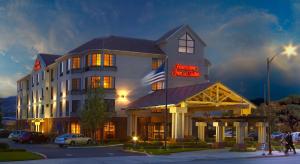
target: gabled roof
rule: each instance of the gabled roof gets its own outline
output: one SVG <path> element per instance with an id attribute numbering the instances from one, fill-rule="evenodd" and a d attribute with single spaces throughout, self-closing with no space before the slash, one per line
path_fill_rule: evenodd
<path id="1" fill-rule="evenodd" d="M 46 66 L 50 65 L 50 64 L 54 63 L 57 58 L 61 57 L 61 55 L 57 55 L 51 54 L 40 53 L 39 55 L 44 62 L 45 62 Z"/>
<path id="2" fill-rule="evenodd" d="M 69 52 L 71 54 L 77 53 L 81 53 L 88 50 L 96 50 L 107 49 L 112 50 L 129 51 L 136 52 L 149 53 L 160 54 L 164 54 L 161 49 L 157 46 L 155 41 L 150 40 L 133 38 L 117 36 L 107 36 L 109 37 L 96 38 L 85 43 Z"/>
<path id="3" fill-rule="evenodd" d="M 186 25 L 181 25 L 179 26 L 175 27 L 177 28 L 171 29 L 171 30 L 167 32 L 159 38 L 159 39 L 155 42 L 160 43 L 168 38 L 180 29 Z"/>
<path id="4" fill-rule="evenodd" d="M 214 84 L 215 83 L 207 82 L 209 83 L 205 83 L 199 84 L 186 86 L 182 87 L 170 88 L 168 90 L 168 104 L 177 104 L 182 101 L 204 90 L 210 86 Z M 142 97 L 128 105 L 127 109 L 132 109 L 148 107 L 155 106 L 164 105 L 165 103 L 165 90 L 159 90 L 152 93 Z"/>

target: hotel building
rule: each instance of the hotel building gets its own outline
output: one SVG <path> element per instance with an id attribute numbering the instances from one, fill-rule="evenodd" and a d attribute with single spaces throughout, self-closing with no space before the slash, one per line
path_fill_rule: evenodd
<path id="1" fill-rule="evenodd" d="M 174 139 L 180 139 L 185 137 L 194 136 L 204 140 L 205 127 L 210 124 L 216 128 L 216 142 L 222 142 L 224 137 L 224 128 L 229 122 L 220 118 L 216 119 L 212 122 L 208 122 L 203 119 L 208 113 L 226 112 L 231 111 L 236 118 L 230 123 L 238 129 L 241 136 L 238 142 L 242 142 L 247 124 L 243 118 L 247 117 L 255 106 L 247 100 L 219 82 L 213 83 L 209 81 L 209 73 L 210 61 L 205 58 L 204 51 L 206 44 L 188 25 L 182 25 L 168 32 L 156 40 L 152 40 L 115 36 L 96 38 L 85 43 L 63 55 L 38 54 L 31 73 L 17 81 L 17 112 L 18 128 L 49 133 L 80 133 L 80 125 L 78 115 L 85 101 L 87 88 L 103 87 L 105 91 L 105 100 L 108 106 L 107 111 L 114 113 L 111 119 L 104 127 L 104 138 L 124 138 L 135 135 L 148 140 L 155 139 L 162 139 L 164 131 L 163 125 L 164 121 L 164 80 L 148 86 L 144 86 L 141 81 L 144 76 L 161 65 L 168 55 L 168 97 L 168 104 L 169 138 Z M 263 130 L 259 132 L 261 141 L 264 139 L 266 125 L 260 122 L 259 127 Z"/>

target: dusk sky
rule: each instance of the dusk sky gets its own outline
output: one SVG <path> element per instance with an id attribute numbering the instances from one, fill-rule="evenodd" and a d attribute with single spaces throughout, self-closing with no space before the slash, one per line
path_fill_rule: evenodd
<path id="1" fill-rule="evenodd" d="M 182 24 L 188 24 L 206 43 L 205 55 L 212 63 L 211 77 L 212 81 L 220 81 L 250 99 L 263 97 L 263 86 L 266 75 L 266 58 L 282 51 L 282 45 L 292 43 L 296 45 L 300 44 L 300 1 L 278 0 L 250 0 L 246 1 L 236 0 L 206 0 L 198 1 L 188 0 L 184 1 L 158 0 L 154 1 L 138 0 L 134 1 L 128 0 L 111 1 L 91 0 L 60 0 L 56 1 L 36 0 L 0 0 L 0 97 L 16 95 L 16 80 L 30 72 L 35 58 L 38 53 L 64 54 L 83 43 L 97 37 L 111 35 L 109 34 L 156 40 L 167 31 Z M 300 94 L 300 56 L 294 57 L 279 56 L 273 61 L 271 76 L 272 99 L 277 99 L 292 94 Z"/>

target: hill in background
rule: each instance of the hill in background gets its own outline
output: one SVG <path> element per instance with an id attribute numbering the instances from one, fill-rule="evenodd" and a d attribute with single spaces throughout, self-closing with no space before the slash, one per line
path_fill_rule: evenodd
<path id="1" fill-rule="evenodd" d="M 2 110 L 2 112 L 4 115 L 4 117 L 15 117 L 16 113 L 15 114 L 16 108 L 16 96 L 12 96 L 10 97 L 4 98 L 0 98 L 0 106 Z"/>

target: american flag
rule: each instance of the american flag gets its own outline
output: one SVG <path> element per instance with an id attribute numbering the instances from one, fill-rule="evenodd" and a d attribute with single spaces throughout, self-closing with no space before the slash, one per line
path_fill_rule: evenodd
<path id="1" fill-rule="evenodd" d="M 148 74 L 142 79 L 142 83 L 145 85 L 150 85 L 157 82 L 165 80 L 165 63 L 164 63 L 162 64 L 161 65 L 161 66 L 155 70 L 152 71 Z"/>

